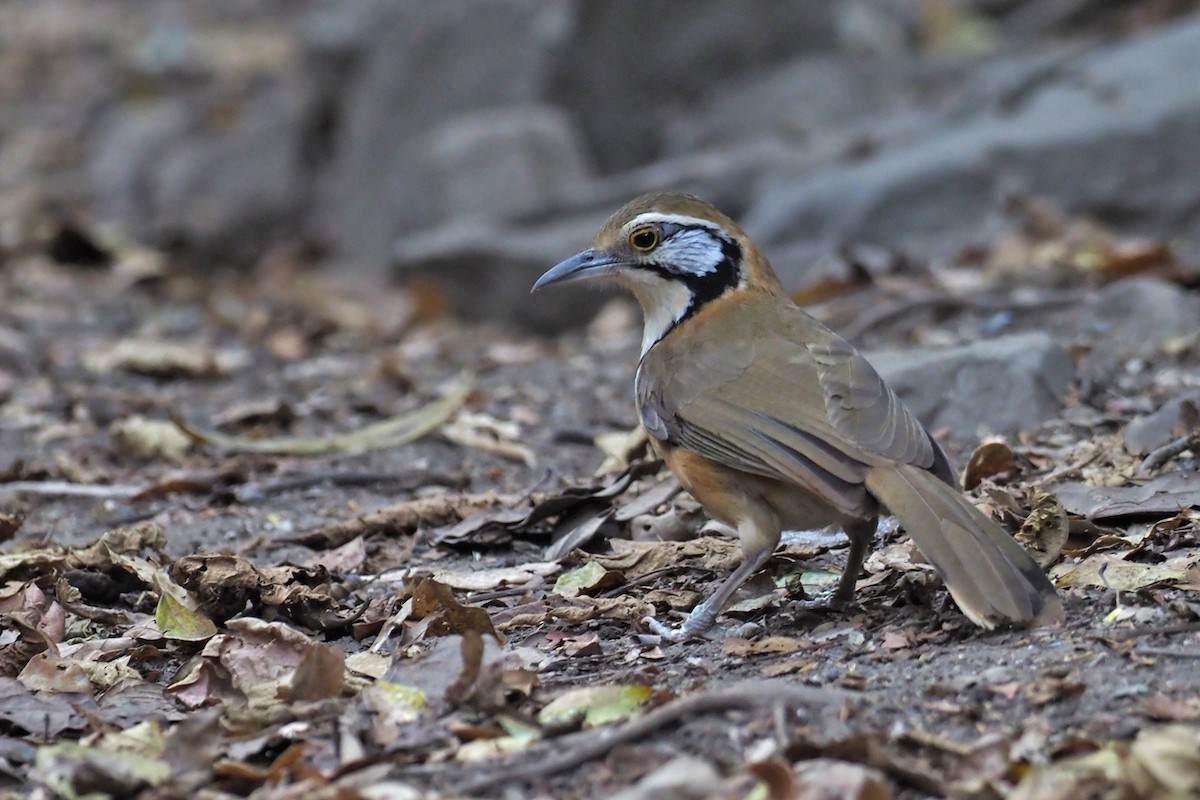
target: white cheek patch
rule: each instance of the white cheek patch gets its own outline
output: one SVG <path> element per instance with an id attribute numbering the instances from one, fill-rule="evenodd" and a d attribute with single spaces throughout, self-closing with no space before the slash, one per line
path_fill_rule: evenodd
<path id="1" fill-rule="evenodd" d="M 683 230 L 666 240 L 662 246 L 656 260 L 669 265 L 673 271 L 701 276 L 714 273 L 725 258 L 721 242 L 706 230 Z"/>

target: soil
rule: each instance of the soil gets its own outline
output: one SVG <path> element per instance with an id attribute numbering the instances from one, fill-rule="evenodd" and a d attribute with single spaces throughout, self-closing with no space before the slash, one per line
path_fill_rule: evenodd
<path id="1" fill-rule="evenodd" d="M 114 527 L 151 519 L 167 532 L 165 561 L 196 553 L 236 552 L 262 567 L 306 562 L 322 554 L 296 542 L 296 535 L 413 498 L 488 492 L 545 496 L 588 483 L 606 456 L 591 441 L 598 434 L 631 430 L 636 423 L 631 397 L 638 320 L 629 305 L 613 305 L 590 329 L 550 341 L 500 327 L 467 326 L 435 315 L 399 288 L 358 296 L 289 272 L 233 276 L 173 274 L 133 283 L 117 269 L 55 264 L 33 253 L 0 267 L 0 501 L 0 509 L 26 515 L 6 552 L 53 545 L 83 547 Z M 652 686 L 659 701 L 772 675 L 776 681 L 846 692 L 836 715 L 810 710 L 784 716 L 779 753 L 834 752 L 838 742 L 869 738 L 889 753 L 888 780 L 901 798 L 957 791 L 979 778 L 973 796 L 988 796 L 1019 778 L 1016 765 L 1046 763 L 1131 738 L 1162 721 L 1159 694 L 1182 701 L 1200 696 L 1195 595 L 1166 585 L 1120 593 L 1097 587 L 1063 588 L 1068 622 L 1058 629 L 982 631 L 969 624 L 934 581 L 917 569 L 863 587 L 850 609 L 799 609 L 798 592 L 778 593 L 759 611 L 724 618 L 712 640 L 663 642 L 633 620 L 605 618 L 507 628 L 505 650 L 549 650 L 560 638 L 596 637 L 577 657 L 558 653 L 542 662 L 535 698 L 551 697 L 560 689 L 615 683 Z M 224 416 L 239 433 L 315 434 L 358 427 L 422 405 L 465 369 L 477 376 L 465 410 L 520 426 L 514 441 L 534 454 L 531 463 L 462 446 L 437 433 L 410 444 L 366 453 L 297 457 L 233 454 L 194 444 L 181 461 L 132 456 L 115 441 L 111 425 L 136 413 L 211 427 Z M 781 736 L 777 715 L 760 709 L 695 715 L 563 773 L 484 792 L 495 797 L 603 797 L 625 788 L 679 754 L 697 755 L 730 776 L 742 770 L 758 742 Z M 554 519 L 506 534 L 446 547 L 433 542 L 438 525 L 365 537 L 366 560 L 354 574 L 483 569 L 542 561 Z M 233 363 L 208 375 L 153 376 L 87 365 L 128 338 L 185 343 Z M 136 500 L 5 492 L 13 481 L 64 481 L 76 485 L 153 487 L 175 476 L 214 476 L 202 489 Z M 987 318 L 962 309 L 935 316 L 917 313 L 870 334 L 874 341 L 905 345 L 919 328 L 963 340 L 976 334 Z M 415 786 L 443 786 L 487 767 L 420 770 L 422 747 L 403 748 L 393 747 L 394 772 Z M 623 590 L 634 598 L 656 589 L 709 591 L 722 576 L 714 570 L 680 568 Z M 548 584 L 509 591 L 455 591 L 459 601 L 497 613 L 549 596 Z M 769 576 L 840 568 L 845 550 L 835 544 L 806 563 L 781 555 L 768 566 Z M 196 649 L 165 645 L 146 680 L 165 686 Z M 363 598 L 400 599 L 406 590 L 363 587 L 351 573 L 333 581 L 348 589 L 342 612 Z M 309 629 L 304 632 L 352 654 L 369 648 L 374 639 Z M 790 652 L 752 654 L 737 650 L 739 640 L 762 642 L 772 636 L 800 643 Z M 283 476 L 308 476 L 310 483 L 299 489 L 238 495 L 247 486 L 264 486 Z M 1110 435 L 1114 425 L 1064 425 L 1078 442 Z M 1060 460 L 1009 481 L 1014 488 L 1065 465 Z M 839 311 L 872 304 L 874 287 L 853 295 Z M 245 759 L 266 768 L 276 754 L 268 748 Z M 1194 516 L 1178 549 L 1197 546 Z M 490 718 L 484 710 L 457 710 L 482 725 Z M 28 780 L 31 764 L 15 764 L 9 773 Z M 510 767 L 554 751 L 536 747 Z M 1106 408 L 1103 401 L 1080 397 L 1074 406 Z M 1034 448 L 1038 437 L 1032 432 L 1012 446 Z M 596 554 L 610 549 L 602 538 L 585 546 Z M 231 790 L 229 779 L 214 778 L 209 788 Z M 627 526 L 608 525 L 603 532 L 628 536 Z M 311 737 L 331 739 L 331 729 L 314 727 Z M 894 546 L 903 538 L 893 530 L 880 544 Z M 962 465 L 970 447 L 951 454 Z M 4 737 L 23 736 L 9 725 Z"/>

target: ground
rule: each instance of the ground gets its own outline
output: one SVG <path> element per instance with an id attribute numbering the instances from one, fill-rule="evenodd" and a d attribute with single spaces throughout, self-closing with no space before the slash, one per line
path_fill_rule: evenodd
<path id="1" fill-rule="evenodd" d="M 845 541 L 833 535 L 795 534 L 708 640 L 671 643 L 649 634 L 640 617 L 685 611 L 737 561 L 728 540 L 639 541 L 639 531 L 695 534 L 705 519 L 624 436 L 635 426 L 631 386 L 638 337 L 636 311 L 619 300 L 586 329 L 554 340 L 447 319 L 436 293 L 379 287 L 357 294 L 308 272 L 302 256 L 284 252 L 251 275 L 202 275 L 166 267 L 154 253 L 119 244 L 101 258 L 67 236 L 67 246 L 11 255 L 0 272 L 0 528 L 8 539 L 0 553 L 1 777 L 10 795 L 88 797 L 314 797 L 319 788 L 339 796 L 409 797 L 423 791 L 510 797 L 609 797 L 651 774 L 692 787 L 669 796 L 800 797 L 820 783 L 847 797 L 1006 796 L 1185 796 L 1199 785 L 1195 727 L 1168 727 L 1200 718 L 1199 574 L 1194 459 L 1186 446 L 1145 477 L 1118 442 L 1122 425 L 1165 399 L 1149 368 L 1121 400 L 1080 385 L 1056 418 L 1005 439 L 998 467 L 979 467 L 973 496 L 1015 531 L 1034 512 L 1029 542 L 1046 552 L 1067 608 L 1067 624 L 1050 629 L 981 631 L 964 619 L 895 525 L 885 525 L 851 608 L 808 611 L 795 602 L 836 578 Z M 1105 490 L 1174 475 L 1192 498 L 1171 512 L 1083 517 L 1035 494 L 1074 479 Z M 861 335 L 867 344 L 910 345 L 916 339 L 965 341 L 981 334 L 995 308 L 917 305 Z M 905 295 L 903 284 L 841 285 L 812 310 L 835 324 Z M 379 434 L 321 444 L 312 439 L 417 411 L 434 431 L 408 443 Z M 1161 359 L 1187 371 L 1200 360 L 1193 350 Z M 949 439 L 956 463 L 966 464 L 975 443 Z M 1015 326 L 1054 328 L 1054 321 L 1015 314 Z M 559 559 L 546 551 L 565 536 L 576 538 Z M 642 787 L 628 797 L 669 797 L 667 790 Z M 1080 299 L 1097 289 L 1093 278 L 1076 279 Z M 619 741 L 602 741 L 592 730 L 620 730 Z"/>

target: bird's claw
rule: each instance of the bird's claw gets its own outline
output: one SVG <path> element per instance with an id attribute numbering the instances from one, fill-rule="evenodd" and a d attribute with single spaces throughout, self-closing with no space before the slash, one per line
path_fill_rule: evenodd
<path id="1" fill-rule="evenodd" d="M 816 593 L 804 599 L 792 601 L 789 605 L 796 610 L 824 611 L 844 609 L 848 604 L 846 600 L 842 598 L 836 588 L 830 588 Z"/>
<path id="2" fill-rule="evenodd" d="M 700 638 L 707 638 L 713 626 L 712 622 L 697 618 L 693 613 L 677 628 L 662 622 L 651 616 L 643 617 L 641 621 L 654 634 L 670 641 L 677 642 Z"/>

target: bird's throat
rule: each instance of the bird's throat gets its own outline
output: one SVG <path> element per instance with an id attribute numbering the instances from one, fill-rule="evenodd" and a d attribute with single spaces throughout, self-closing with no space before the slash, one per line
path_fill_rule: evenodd
<path id="1" fill-rule="evenodd" d="M 629 286 L 642 307 L 644 316 L 644 325 L 641 352 L 643 357 L 650 348 L 659 341 L 692 310 L 695 300 L 695 293 L 689 285 L 681 281 L 654 278 L 636 281 Z"/>

